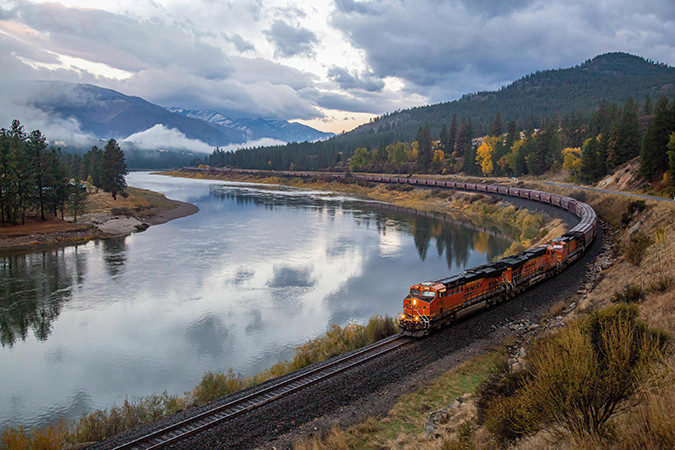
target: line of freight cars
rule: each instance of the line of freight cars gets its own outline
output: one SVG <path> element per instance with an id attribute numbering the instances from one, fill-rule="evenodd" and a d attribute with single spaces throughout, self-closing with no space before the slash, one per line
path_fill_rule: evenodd
<path id="1" fill-rule="evenodd" d="M 597 214 L 590 206 L 575 199 L 545 192 L 514 187 L 467 182 L 364 175 L 354 175 L 358 178 L 371 182 L 394 183 L 464 190 L 516 197 L 559 207 L 577 216 L 581 221 L 567 233 L 540 246 L 535 246 L 520 253 L 492 263 L 466 270 L 459 274 L 440 280 L 424 282 L 413 285 L 403 303 L 403 311 L 399 319 L 399 333 L 412 336 L 423 336 L 435 329 L 466 315 L 513 297 L 529 287 L 559 273 L 571 263 L 580 258 L 593 241 L 597 233 L 598 221 Z M 318 174 L 305 172 L 280 172 L 283 176 L 296 177 L 312 177 Z M 256 170 L 236 170 L 241 173 L 256 173 Z M 345 174 L 330 174 L 335 178 L 344 178 Z"/>

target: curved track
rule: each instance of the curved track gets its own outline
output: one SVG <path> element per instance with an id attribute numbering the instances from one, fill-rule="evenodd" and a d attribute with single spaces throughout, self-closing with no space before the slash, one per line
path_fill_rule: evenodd
<path id="1" fill-rule="evenodd" d="M 140 437 L 134 440 L 115 447 L 115 450 L 128 450 L 132 449 L 145 450 L 161 448 L 200 432 L 286 396 L 306 387 L 326 379 L 395 350 L 407 344 L 411 339 L 399 335 L 395 335 L 363 348 L 339 357 L 328 363 L 316 368 L 273 384 L 262 390 L 203 412 L 195 416 Z"/>
<path id="2" fill-rule="evenodd" d="M 330 362 L 295 376 L 288 377 L 254 393 L 205 411 L 193 417 L 155 431 L 118 446 L 114 450 L 140 449 L 145 450 L 162 448 L 225 422 L 287 396 L 300 390 L 391 352 L 409 343 L 412 339 L 399 335 L 395 335 L 364 348 L 336 358 Z M 503 186 L 411 178 L 384 177 L 357 175 L 357 177 L 371 182 L 396 183 L 465 190 L 510 196 L 556 206 L 568 211 L 578 217 L 580 221 L 572 230 L 583 234 L 586 248 L 590 245 L 597 234 L 598 220 L 596 213 L 590 206 L 571 198 L 543 192 Z M 284 176 L 311 177 L 317 174 L 305 172 L 280 172 Z M 235 170 L 240 173 L 254 173 L 259 171 Z M 335 178 L 344 178 L 344 174 L 331 174 Z"/>

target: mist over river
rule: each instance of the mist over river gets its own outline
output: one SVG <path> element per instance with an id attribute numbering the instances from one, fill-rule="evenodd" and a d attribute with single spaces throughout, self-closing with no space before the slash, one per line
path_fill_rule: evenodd
<path id="1" fill-rule="evenodd" d="M 41 426 L 63 418 L 74 421 L 84 412 L 108 407 L 129 398 L 162 393 L 181 394 L 195 387 L 205 372 L 231 369 L 247 376 L 292 356 L 295 346 L 323 334 L 333 324 L 344 325 L 352 320 L 364 322 L 374 314 L 396 316 L 411 284 L 444 277 L 486 262 L 505 251 L 511 242 L 505 238 L 424 216 L 385 209 L 380 204 L 328 193 L 281 187 L 174 178 L 139 172 L 127 176 L 128 185 L 160 192 L 170 198 L 198 205 L 200 212 L 126 237 L 104 240 L 41 252 L 0 258 L 0 429 L 10 425 Z"/>

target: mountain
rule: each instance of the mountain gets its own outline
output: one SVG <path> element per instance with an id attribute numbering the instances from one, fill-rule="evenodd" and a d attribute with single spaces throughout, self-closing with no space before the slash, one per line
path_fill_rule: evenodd
<path id="1" fill-rule="evenodd" d="M 297 123 L 293 123 L 283 120 L 267 120 L 259 118 L 230 119 L 215 111 L 211 110 L 188 110 L 176 107 L 166 108 L 173 113 L 196 119 L 225 128 L 242 132 L 247 136 L 247 140 L 256 140 L 264 138 L 270 138 L 286 142 L 298 142 L 323 140 L 334 136 L 334 134 L 319 131 L 308 126 Z"/>
<path id="2" fill-rule="evenodd" d="M 169 129 L 176 129 L 190 139 L 199 140 L 213 146 L 246 142 L 246 134 L 239 130 L 223 128 L 195 119 L 171 113 L 162 107 L 151 103 L 139 97 L 128 96 L 116 91 L 88 84 L 78 84 L 48 81 L 27 82 L 32 85 L 28 90 L 41 94 L 34 97 L 33 106 L 51 115 L 57 116 L 63 120 L 75 119 L 83 132 L 97 138 L 123 140 L 136 133 L 145 131 L 157 125 L 162 125 Z"/>
<path id="3" fill-rule="evenodd" d="M 212 155 L 211 165 L 229 165 L 234 167 L 287 170 L 292 167 L 301 170 L 315 170 L 342 164 L 349 159 L 357 148 L 375 149 L 399 142 L 413 142 L 421 126 L 429 125 L 433 139 L 438 139 L 443 125 L 449 126 L 455 113 L 458 125 L 462 119 L 471 120 L 475 136 L 487 135 L 491 123 L 499 111 L 504 124 L 513 119 L 521 131 L 533 125 L 537 129 L 546 121 L 563 119 L 566 115 L 584 113 L 586 118 L 604 101 L 622 106 L 630 96 L 641 106 L 649 95 L 653 106 L 660 96 L 674 97 L 675 93 L 675 68 L 626 53 L 608 53 L 594 58 L 574 67 L 563 69 L 540 71 L 526 76 L 497 91 L 481 92 L 466 95 L 455 101 L 397 111 L 386 114 L 347 133 L 341 134 L 325 141 L 305 144 L 289 144 L 283 147 L 266 147 L 238 152 L 232 155 Z"/>
<path id="4" fill-rule="evenodd" d="M 59 122 L 69 129 L 75 120 L 82 133 L 96 139 L 115 139 L 123 142 L 130 136 L 161 125 L 167 130 L 175 129 L 189 139 L 200 141 L 214 147 L 245 143 L 252 140 L 270 138 L 286 142 L 326 139 L 334 134 L 321 132 L 305 125 L 278 120 L 250 119 L 228 119 L 213 111 L 191 111 L 178 108 L 167 109 L 138 97 L 126 95 L 117 91 L 92 85 L 53 81 L 12 82 L 12 86 L 3 86 L 3 96 L 11 96 L 14 103 L 21 103 L 28 108 L 36 108 L 40 114 L 45 113 L 50 123 Z M 165 142 L 159 146 L 171 146 Z M 65 135 L 58 138 L 68 140 Z M 146 143 L 151 139 L 145 138 Z"/>
<path id="5" fill-rule="evenodd" d="M 392 140 L 412 140 L 420 126 L 429 123 L 433 136 L 438 136 L 442 124 L 449 125 L 452 115 L 456 113 L 458 121 L 461 117 L 470 119 L 478 136 L 487 134 L 489 126 L 498 110 L 505 122 L 514 119 L 523 130 L 531 121 L 534 126 L 538 126 L 537 119 L 560 117 L 578 111 L 590 112 L 598 108 L 602 100 L 623 104 L 629 96 L 641 105 L 646 96 L 650 96 L 653 104 L 662 94 L 672 98 L 675 93 L 675 68 L 662 64 L 651 62 L 641 57 L 623 53 L 606 53 L 571 68 L 541 71 L 528 75 L 497 91 L 480 92 L 464 95 L 460 100 L 394 112 L 383 116 L 340 137 L 353 141 L 357 135 L 364 137 L 371 135 L 387 136 Z"/>

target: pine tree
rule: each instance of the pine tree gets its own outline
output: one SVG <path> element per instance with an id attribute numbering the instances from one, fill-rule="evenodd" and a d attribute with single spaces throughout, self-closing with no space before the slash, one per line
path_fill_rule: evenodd
<path id="1" fill-rule="evenodd" d="M 460 122 L 456 146 L 456 150 L 460 156 L 464 155 L 467 151 L 471 150 L 472 146 L 472 140 L 474 136 L 473 126 L 470 120 L 465 120 L 463 117 Z"/>
<path id="2" fill-rule="evenodd" d="M 652 112 L 652 108 L 650 96 L 646 96 L 645 99 L 643 106 L 643 112 L 642 110 L 643 115 L 647 117 L 651 116 Z"/>
<path id="3" fill-rule="evenodd" d="M 445 152 L 447 152 L 448 145 L 449 141 L 449 134 L 448 129 L 445 123 L 443 123 L 440 130 L 439 137 L 441 149 Z"/>
<path id="4" fill-rule="evenodd" d="M 640 124 L 638 114 L 638 106 L 632 98 L 628 98 L 624 105 L 621 119 L 618 126 L 617 147 L 618 165 L 622 164 L 639 155 L 640 151 Z"/>
<path id="5" fill-rule="evenodd" d="M 457 128 L 456 114 L 453 114 L 448 132 L 448 143 L 447 148 L 443 149 L 446 153 L 451 154 L 455 151 L 455 148 L 457 140 L 458 129 Z"/>
<path id="6" fill-rule="evenodd" d="M 590 181 L 596 181 L 599 179 L 598 172 L 598 158 L 599 142 L 595 137 L 588 139 L 583 148 L 582 155 L 582 163 L 581 174 L 584 179 Z"/>
<path id="7" fill-rule="evenodd" d="M 432 138 L 429 125 L 427 124 L 418 130 L 416 139 L 418 143 L 418 157 L 417 159 L 418 165 L 421 171 L 428 171 L 432 160 Z"/>
<path id="8" fill-rule="evenodd" d="M 654 117 L 652 123 L 648 128 L 643 139 L 640 160 L 641 165 L 640 170 L 641 175 L 650 180 L 654 179 L 668 167 L 667 154 L 667 146 L 669 142 L 670 135 L 673 131 L 673 112 L 669 105 L 668 99 L 664 96 L 657 101 L 654 111 Z"/>
<path id="9" fill-rule="evenodd" d="M 492 136 L 500 136 L 503 132 L 503 123 L 501 115 L 499 111 L 497 111 L 496 115 L 490 127 L 490 132 L 488 133 Z"/>
<path id="10" fill-rule="evenodd" d="M 102 184 L 104 191 L 112 193 L 112 198 L 116 200 L 117 193 L 123 191 L 126 186 L 125 175 L 128 173 L 124 154 L 117 143 L 114 139 L 110 139 L 106 145 L 103 154 L 103 167 L 102 171 L 103 175 Z"/>
<path id="11" fill-rule="evenodd" d="M 10 198 L 13 204 L 13 219 L 16 220 L 17 216 L 21 216 L 21 224 L 25 223 L 26 212 L 31 203 L 31 194 L 33 183 L 33 168 L 26 147 L 26 141 L 27 137 L 23 127 L 18 120 L 14 120 L 9 131 L 10 146 L 9 151 L 10 168 L 9 172 L 10 184 L 13 185 L 13 192 L 11 191 Z"/>
<path id="12" fill-rule="evenodd" d="M 39 130 L 35 130 L 28 136 L 27 147 L 29 155 L 32 161 L 36 192 L 41 221 L 45 221 L 44 205 L 45 203 L 45 190 L 47 179 L 47 175 L 49 167 L 46 163 L 46 153 L 47 147 L 46 138 L 41 134 Z"/>

